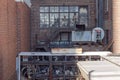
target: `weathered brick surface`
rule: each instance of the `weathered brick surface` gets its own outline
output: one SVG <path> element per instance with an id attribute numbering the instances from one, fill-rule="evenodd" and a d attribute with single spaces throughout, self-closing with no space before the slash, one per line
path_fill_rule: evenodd
<path id="1" fill-rule="evenodd" d="M 1 49 L 0 54 L 2 54 L 2 63 L 1 61 L 2 67 L 2 73 L 1 71 L 2 79 L 0 80 L 8 80 L 11 76 L 12 75 L 14 74 L 15 70 L 15 65 L 16 49 L 16 2 L 15 4 L 14 0 L 0 0 L 0 8 L 1 6 L 0 11 L 0 35 Z"/>
<path id="2" fill-rule="evenodd" d="M 0 53 L 0 80 L 2 80 L 2 54 Z M 1 46 L 0 46 L 0 51 L 1 51 Z M 1 45 L 1 44 L 0 44 Z"/>
<path id="3" fill-rule="evenodd" d="M 120 8 L 119 10 L 120 6 L 120 0 L 113 0 L 113 38 L 114 42 L 113 47 L 113 52 L 116 54 L 120 54 Z"/>
<path id="4" fill-rule="evenodd" d="M 15 79 L 16 75 L 15 71 L 16 67 L 16 55 L 18 52 L 17 53 L 18 47 L 17 48 L 18 43 L 17 38 L 18 38 L 17 35 L 17 26 L 18 28 L 17 23 L 18 25 L 17 20 L 17 5 L 15 1 L 16 0 L 0 0 L 0 80 L 17 80 Z M 21 45 L 22 49 L 19 51 L 28 51 L 29 45 L 29 37 L 26 36 L 30 36 L 28 34 L 29 28 L 28 31 L 26 27 L 30 27 L 29 26 L 29 19 L 26 19 L 30 17 L 25 17 L 30 15 L 26 13 L 30 13 L 29 12 L 29 8 L 26 7 L 24 3 L 22 6 L 24 13 L 20 15 L 24 17 L 25 18 L 21 18 L 21 20 L 25 19 L 24 23 L 19 23 L 23 26 L 18 26 L 21 27 L 22 27 L 24 29 L 22 30 L 20 30 L 24 32 L 19 33 L 22 35 L 22 36 L 18 36 L 22 38 L 19 39 L 23 40 Z M 24 15 L 25 12 L 26 14 Z M 26 31 L 24 31 L 23 30 L 26 29 L 24 30 Z M 24 36 L 23 38 L 23 36 L 23 34 Z M 27 37 L 27 41 L 26 39 Z M 24 27 L 26 28 L 24 28 L 23 27 Z"/>
<path id="5" fill-rule="evenodd" d="M 30 49 L 30 8 L 25 4 L 21 2 L 18 2 L 17 5 L 17 18 L 18 22 L 17 24 L 18 30 L 17 28 L 18 32 L 17 30 L 18 34 L 18 47 L 19 51 L 29 51 Z"/>

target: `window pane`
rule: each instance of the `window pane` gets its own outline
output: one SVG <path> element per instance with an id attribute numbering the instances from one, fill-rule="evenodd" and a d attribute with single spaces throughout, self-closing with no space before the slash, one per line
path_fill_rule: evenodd
<path id="1" fill-rule="evenodd" d="M 74 7 L 70 7 L 70 12 L 78 12 L 78 7 L 76 6 L 72 6 Z"/>
<path id="2" fill-rule="evenodd" d="M 40 12 L 49 12 L 49 7 L 40 7 Z"/>
<path id="3" fill-rule="evenodd" d="M 50 27 L 58 27 L 59 23 L 59 18 L 58 13 L 50 13 Z"/>
<path id="4" fill-rule="evenodd" d="M 70 13 L 70 27 L 75 27 L 75 26 L 78 22 L 78 13 Z"/>
<path id="5" fill-rule="evenodd" d="M 68 27 L 68 13 L 60 13 L 60 27 Z"/>
<path id="6" fill-rule="evenodd" d="M 44 23 L 45 27 L 49 27 L 49 14 L 47 13 L 43 14 L 45 15 Z"/>
<path id="7" fill-rule="evenodd" d="M 40 16 L 40 23 L 42 23 L 43 25 L 44 21 L 44 14 L 41 13 Z"/>
<path id="8" fill-rule="evenodd" d="M 60 12 L 68 12 L 68 7 L 62 7 L 64 6 L 60 7 Z"/>
<path id="9" fill-rule="evenodd" d="M 88 11 L 86 7 L 81 7 L 80 10 L 80 24 L 85 25 L 87 28 L 88 24 Z"/>
<path id="10" fill-rule="evenodd" d="M 44 12 L 44 7 L 40 7 L 40 12 Z"/>
<path id="11" fill-rule="evenodd" d="M 47 13 L 41 13 L 40 16 L 40 27 L 49 27 L 49 14 Z"/>
<path id="12" fill-rule="evenodd" d="M 59 10 L 59 8 L 57 7 L 50 7 L 50 12 L 58 12 Z"/>

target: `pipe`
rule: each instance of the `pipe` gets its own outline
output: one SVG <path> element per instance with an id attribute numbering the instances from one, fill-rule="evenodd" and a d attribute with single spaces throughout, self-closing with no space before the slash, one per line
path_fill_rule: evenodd
<path id="1" fill-rule="evenodd" d="M 103 27 L 103 19 L 104 21 L 103 16 L 103 11 L 104 13 L 103 8 L 103 0 L 98 0 L 98 27 L 104 28 Z"/>
<path id="2" fill-rule="evenodd" d="M 106 5 L 106 11 L 108 11 L 109 3 L 108 5 L 109 1 L 107 0 L 106 3 L 107 7 Z"/>
<path id="3" fill-rule="evenodd" d="M 96 27 L 98 27 L 98 0 L 96 0 Z"/>
<path id="4" fill-rule="evenodd" d="M 104 13 L 103 8 L 103 0 L 96 0 L 96 27 L 103 27 L 103 11 Z"/>

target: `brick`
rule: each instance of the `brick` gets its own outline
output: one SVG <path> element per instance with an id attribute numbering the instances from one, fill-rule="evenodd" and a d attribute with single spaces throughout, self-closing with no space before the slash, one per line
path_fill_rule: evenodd
<path id="1" fill-rule="evenodd" d="M 20 45 L 21 45 L 21 47 L 20 51 L 27 51 L 31 50 L 29 48 L 30 46 L 29 41 L 30 35 L 29 37 L 30 31 L 29 33 L 30 29 L 30 16 L 29 18 L 30 14 L 30 11 L 26 4 L 24 3 L 20 3 L 23 5 L 20 5 L 23 9 L 20 11 L 25 12 L 19 15 L 17 13 L 17 9 L 19 6 L 19 4 L 17 8 L 17 5 L 15 1 L 16 0 L 0 0 L 0 80 L 16 80 L 16 56 L 18 53 L 18 40 L 21 39 L 22 41 Z M 19 27 L 22 29 L 20 33 L 19 34 L 23 36 L 18 36 L 18 27 Z M 18 16 L 21 19 L 19 20 L 17 19 Z M 20 26 L 18 24 L 18 20 L 20 24 Z"/>
<path id="2" fill-rule="evenodd" d="M 18 23 L 20 25 L 17 25 L 19 29 L 18 30 L 19 33 L 18 34 L 20 42 L 20 44 L 17 44 L 21 46 L 19 47 L 20 51 L 29 51 L 30 49 L 30 9 L 27 5 L 22 3 L 23 2 L 18 2 L 17 5 L 17 11 L 18 17 L 17 15 Z"/>
<path id="3" fill-rule="evenodd" d="M 116 54 L 120 54 L 120 35 L 119 37 L 120 31 L 120 26 L 119 28 L 120 22 L 119 23 L 120 19 L 120 9 L 119 11 L 120 5 L 120 1 L 118 0 L 113 0 L 113 42 L 114 40 L 113 48 L 113 52 Z"/>

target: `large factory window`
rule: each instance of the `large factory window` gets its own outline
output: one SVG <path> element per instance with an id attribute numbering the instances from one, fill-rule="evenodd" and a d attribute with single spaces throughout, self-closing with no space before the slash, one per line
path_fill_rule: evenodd
<path id="1" fill-rule="evenodd" d="M 75 27 L 77 23 L 78 24 L 81 25 L 85 25 L 86 28 L 88 25 L 88 11 L 87 6 L 83 7 L 85 6 L 46 6 L 48 7 L 44 6 L 41 6 L 40 9 L 40 26 L 41 28 L 45 28 L 54 27 L 52 28 L 61 27 Z"/>

